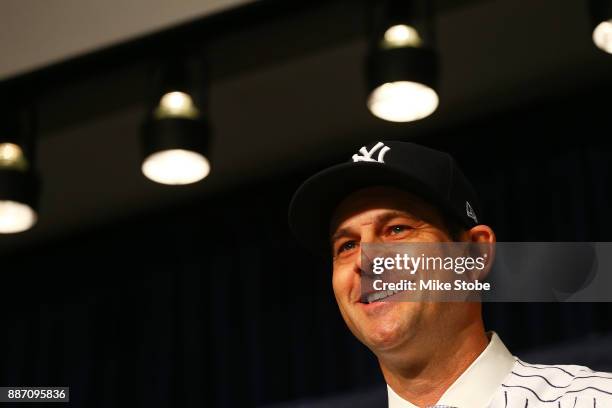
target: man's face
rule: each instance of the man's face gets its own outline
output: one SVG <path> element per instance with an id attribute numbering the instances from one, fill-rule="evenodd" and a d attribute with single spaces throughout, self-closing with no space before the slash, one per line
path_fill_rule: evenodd
<path id="1" fill-rule="evenodd" d="M 419 334 L 431 335 L 442 322 L 453 316 L 445 316 L 450 313 L 449 304 L 417 302 L 381 301 L 365 304 L 361 300 L 361 259 L 360 244 L 366 242 L 443 242 L 451 240 L 437 211 L 418 197 L 403 191 L 387 187 L 373 187 L 356 192 L 345 199 L 336 209 L 331 224 L 331 242 L 333 253 L 333 290 L 343 318 L 354 335 L 374 352 L 390 352 L 406 344 Z"/>

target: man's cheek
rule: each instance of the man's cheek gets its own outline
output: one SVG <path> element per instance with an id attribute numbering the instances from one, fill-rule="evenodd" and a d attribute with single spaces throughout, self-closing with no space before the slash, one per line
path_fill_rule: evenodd
<path id="1" fill-rule="evenodd" d="M 341 270 L 335 269 L 333 273 L 332 280 L 332 285 L 335 295 L 339 298 L 349 293 L 350 289 L 350 282 L 342 272 Z"/>
<path id="2" fill-rule="evenodd" d="M 332 288 L 336 297 L 338 297 L 339 291 L 339 285 L 338 278 L 338 274 L 336 270 L 334 270 L 332 277 Z"/>

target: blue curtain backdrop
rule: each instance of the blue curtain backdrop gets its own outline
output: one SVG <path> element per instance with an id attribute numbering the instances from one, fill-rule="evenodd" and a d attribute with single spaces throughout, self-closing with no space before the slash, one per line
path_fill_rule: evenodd
<path id="1" fill-rule="evenodd" d="M 241 407 L 330 394 L 363 387 L 382 381 L 375 360 L 349 333 L 339 315 L 331 290 L 329 261 L 313 257 L 295 244 L 286 224 L 287 205 L 294 190 L 304 178 L 333 162 L 305 163 L 299 171 L 269 180 L 259 180 L 215 197 L 122 220 L 103 227 L 28 248 L 3 259 L 0 312 L 2 325 L 0 371 L 0 385 L 71 386 L 71 406 L 94 407 L 126 406 L 139 407 Z M 610 132 L 605 104 L 581 106 L 568 99 L 484 118 L 416 140 L 452 152 L 478 189 L 485 209 L 484 220 L 493 226 L 502 241 L 604 241 L 612 239 L 611 191 L 612 179 Z M 497 331 L 514 352 L 565 342 L 612 331 L 611 304 L 485 304 L 487 326 Z M 347 160 L 359 144 L 338 148 L 337 161 Z"/>

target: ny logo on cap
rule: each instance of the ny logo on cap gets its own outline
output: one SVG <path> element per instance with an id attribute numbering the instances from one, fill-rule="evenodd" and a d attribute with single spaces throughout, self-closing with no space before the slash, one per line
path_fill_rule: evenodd
<path id="1" fill-rule="evenodd" d="M 389 147 L 384 145 L 382 142 L 378 142 L 369 152 L 364 145 L 359 151 L 362 155 L 354 154 L 352 157 L 353 162 L 365 161 L 370 162 L 375 162 L 384 163 L 384 156 L 390 149 Z M 377 159 L 372 158 L 372 156 L 377 150 L 382 149 L 378 153 Z"/>
<path id="2" fill-rule="evenodd" d="M 468 217 L 474 220 L 475 223 L 478 223 L 478 220 L 474 210 L 468 201 L 466 201 L 466 212 Z"/>

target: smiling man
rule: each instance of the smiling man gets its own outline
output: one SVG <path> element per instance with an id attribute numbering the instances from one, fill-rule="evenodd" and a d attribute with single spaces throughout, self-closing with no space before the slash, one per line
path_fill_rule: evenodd
<path id="1" fill-rule="evenodd" d="M 289 223 L 297 239 L 312 250 L 333 257 L 332 286 L 341 314 L 352 333 L 376 355 L 387 385 L 389 408 L 418 407 L 454 407 L 458 408 L 547 406 L 552 407 L 612 407 L 612 374 L 594 372 L 582 366 L 548 366 L 527 364 L 513 357 L 495 332 L 485 332 L 480 302 L 404 302 L 387 299 L 393 292 L 382 292 L 363 297 L 361 285 L 365 269 L 362 265 L 361 243 L 429 243 L 457 241 L 492 244 L 496 241 L 493 229 L 479 222 L 480 211 L 474 190 L 449 154 L 410 143 L 390 141 L 364 146 L 346 163 L 326 169 L 305 181 L 292 198 L 289 213 Z"/>

